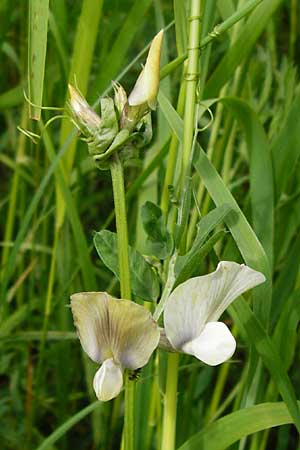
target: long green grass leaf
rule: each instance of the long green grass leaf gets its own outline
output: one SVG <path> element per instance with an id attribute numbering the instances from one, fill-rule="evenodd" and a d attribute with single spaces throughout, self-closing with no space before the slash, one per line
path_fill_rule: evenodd
<path id="1" fill-rule="evenodd" d="M 40 120 L 41 109 L 39 108 L 42 104 L 44 77 L 47 43 L 48 20 L 49 12 L 49 0 L 30 0 L 29 5 L 29 38 L 28 61 L 28 76 L 29 98 L 36 106 L 30 105 L 30 117 L 36 120 Z"/>
<path id="2" fill-rule="evenodd" d="M 269 428 L 291 423 L 291 417 L 286 407 L 283 403 L 264 403 L 232 413 L 220 419 L 208 426 L 203 430 L 192 437 L 177 450 L 224 450 L 242 438 L 249 435 Z"/>

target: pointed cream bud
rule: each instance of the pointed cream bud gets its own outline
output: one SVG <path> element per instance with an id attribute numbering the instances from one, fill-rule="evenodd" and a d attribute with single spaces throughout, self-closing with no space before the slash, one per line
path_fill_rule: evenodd
<path id="1" fill-rule="evenodd" d="M 128 99 L 129 106 L 138 106 L 146 103 L 151 109 L 155 109 L 157 96 L 159 87 L 160 75 L 160 62 L 163 33 L 162 29 L 154 38 L 151 44 L 145 66 L 140 74 L 132 91 Z"/>
<path id="2" fill-rule="evenodd" d="M 118 111 L 119 117 L 120 117 L 122 113 L 127 102 L 127 96 L 126 92 L 122 86 L 122 85 L 117 82 L 114 82 L 113 80 L 112 85 L 113 83 L 114 95 L 114 102 L 116 107 Z"/>
<path id="3" fill-rule="evenodd" d="M 69 84 L 68 86 L 70 98 L 68 105 L 74 123 L 79 130 L 88 137 L 91 135 L 93 136 L 97 131 L 100 125 L 101 119 L 94 111 L 90 106 L 85 99 L 79 92 L 76 88 Z"/>
<path id="4" fill-rule="evenodd" d="M 104 362 L 100 368 L 96 373 L 93 381 L 93 385 L 97 398 L 102 401 L 108 401 L 118 396 L 122 388 L 123 384 L 123 374 L 120 365 L 116 363 L 112 358 L 111 358 L 104 361 Z"/>

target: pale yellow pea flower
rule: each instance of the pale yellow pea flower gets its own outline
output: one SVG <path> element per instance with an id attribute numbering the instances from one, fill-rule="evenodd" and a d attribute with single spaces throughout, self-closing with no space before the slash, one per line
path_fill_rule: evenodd
<path id="1" fill-rule="evenodd" d="M 77 329 L 81 344 L 84 350 L 92 360 L 102 365 L 94 376 L 93 386 L 98 400 L 107 401 L 116 397 L 121 391 L 123 384 L 123 374 L 125 369 L 137 370 L 145 365 L 158 344 L 160 335 L 158 326 L 147 309 L 128 300 L 119 300 L 104 292 L 84 292 L 71 295 L 71 307 L 75 325 Z"/>

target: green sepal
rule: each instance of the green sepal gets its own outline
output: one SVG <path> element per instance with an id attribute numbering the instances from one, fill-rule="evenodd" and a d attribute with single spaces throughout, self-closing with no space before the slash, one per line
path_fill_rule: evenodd
<path id="1" fill-rule="evenodd" d="M 88 144 L 89 148 L 89 153 L 93 156 L 97 156 L 103 154 L 107 150 L 114 140 L 119 130 L 117 116 L 115 109 L 114 102 L 111 98 L 105 97 L 100 100 L 101 112 L 101 122 L 96 134 L 94 135 L 94 139 Z"/>

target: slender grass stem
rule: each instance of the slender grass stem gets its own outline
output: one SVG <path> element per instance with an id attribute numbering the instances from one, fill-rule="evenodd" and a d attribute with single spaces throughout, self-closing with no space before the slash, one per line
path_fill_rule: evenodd
<path id="1" fill-rule="evenodd" d="M 126 210 L 124 182 L 124 176 L 122 164 L 117 154 L 116 154 L 110 165 L 112 181 L 115 210 L 117 235 L 118 239 L 118 254 L 119 260 L 120 282 L 121 297 L 125 299 L 130 299 L 131 295 L 129 266 L 128 243 L 128 236 Z M 125 406 L 124 429 L 124 450 L 134 450 L 135 446 L 134 442 L 135 428 L 134 420 L 135 408 L 135 385 L 134 381 L 130 381 L 126 375 L 125 384 Z"/>

